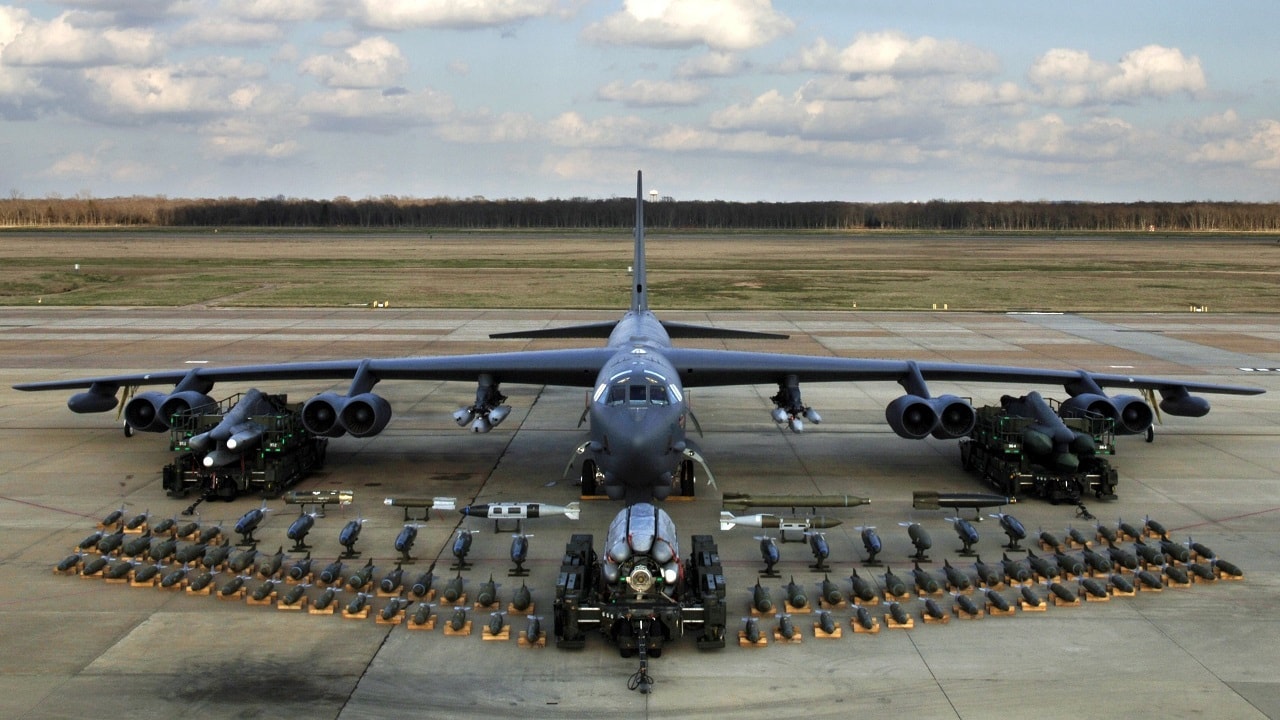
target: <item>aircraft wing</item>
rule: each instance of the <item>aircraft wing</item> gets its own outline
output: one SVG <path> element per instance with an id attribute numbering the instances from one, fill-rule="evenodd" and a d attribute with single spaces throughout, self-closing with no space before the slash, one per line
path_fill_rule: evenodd
<path id="1" fill-rule="evenodd" d="M 1087 378 L 1099 386 L 1157 390 L 1173 392 L 1179 389 L 1191 392 L 1242 395 L 1263 394 L 1264 390 L 1255 387 L 1194 382 L 1179 379 L 1095 373 L 1078 370 L 1062 370 L 1009 366 L 812 356 L 699 349 L 672 348 L 664 353 L 680 373 L 682 382 L 687 387 L 782 383 L 791 375 L 799 382 L 831 382 L 888 381 L 905 383 L 918 374 L 922 380 L 953 381 L 1008 382 L 1073 385 Z"/>
<path id="2" fill-rule="evenodd" d="M 289 380 L 350 379 L 363 372 L 378 380 L 425 380 L 474 382 L 480 374 L 490 375 L 496 382 L 507 383 L 589 387 L 593 385 L 598 371 L 614 353 L 609 348 L 597 348 L 462 355 L 288 363 L 225 367 L 201 367 L 190 369 L 26 383 L 12 386 L 17 390 L 34 391 L 113 386 L 172 385 L 185 381 L 209 384 L 220 382 Z"/>

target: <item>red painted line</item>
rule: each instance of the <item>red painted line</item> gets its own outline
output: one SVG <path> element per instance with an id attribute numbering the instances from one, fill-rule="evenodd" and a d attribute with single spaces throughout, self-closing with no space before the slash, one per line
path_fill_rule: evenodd
<path id="1" fill-rule="evenodd" d="M 4 500 L 50 511 L 72 515 L 85 518 L 96 519 L 96 516 L 92 515 L 49 506 L 29 501 L 4 496 L 0 496 L 0 500 Z"/>
<path id="2" fill-rule="evenodd" d="M 1229 517 L 1211 520 L 1172 529 L 1170 532 L 1182 531 L 1203 526 L 1221 523 L 1273 512 L 1280 511 L 1280 507 L 1274 507 L 1269 509 L 1257 511 Z"/>

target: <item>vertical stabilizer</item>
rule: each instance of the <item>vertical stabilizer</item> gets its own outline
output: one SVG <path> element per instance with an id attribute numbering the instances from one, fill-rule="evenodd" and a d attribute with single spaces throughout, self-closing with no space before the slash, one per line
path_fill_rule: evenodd
<path id="1" fill-rule="evenodd" d="M 632 267 L 632 291 L 631 312 L 643 312 L 648 311 L 645 261 L 644 215 L 642 180 L 642 171 L 637 171 L 637 178 L 636 215 L 634 233 L 634 257 Z"/>

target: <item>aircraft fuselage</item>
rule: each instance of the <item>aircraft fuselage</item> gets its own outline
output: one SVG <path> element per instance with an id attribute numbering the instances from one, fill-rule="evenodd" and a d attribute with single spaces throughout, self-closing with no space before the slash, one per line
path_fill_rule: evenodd
<path id="1" fill-rule="evenodd" d="M 658 319 L 648 310 L 629 311 L 618 323 L 609 338 L 608 346 L 617 350 L 599 372 L 589 401 L 590 441 L 588 448 L 596 473 L 609 497 L 630 503 L 645 502 L 666 497 L 677 474 L 685 445 L 684 423 L 688 410 L 678 372 L 663 352 L 671 347 L 670 338 Z"/>

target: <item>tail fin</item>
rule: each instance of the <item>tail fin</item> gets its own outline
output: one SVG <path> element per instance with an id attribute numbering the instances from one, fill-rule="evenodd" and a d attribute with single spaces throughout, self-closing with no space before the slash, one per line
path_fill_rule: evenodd
<path id="1" fill-rule="evenodd" d="M 643 312 L 648 310 L 647 296 L 644 233 L 644 214 L 642 182 L 642 171 L 637 171 L 636 215 L 634 233 L 634 256 L 632 268 L 632 278 L 633 282 L 631 312 Z"/>
<path id="2" fill-rule="evenodd" d="M 575 501 L 576 502 L 571 502 L 566 505 L 564 514 L 566 518 L 576 521 L 580 519 L 580 507 L 579 502 Z"/>

